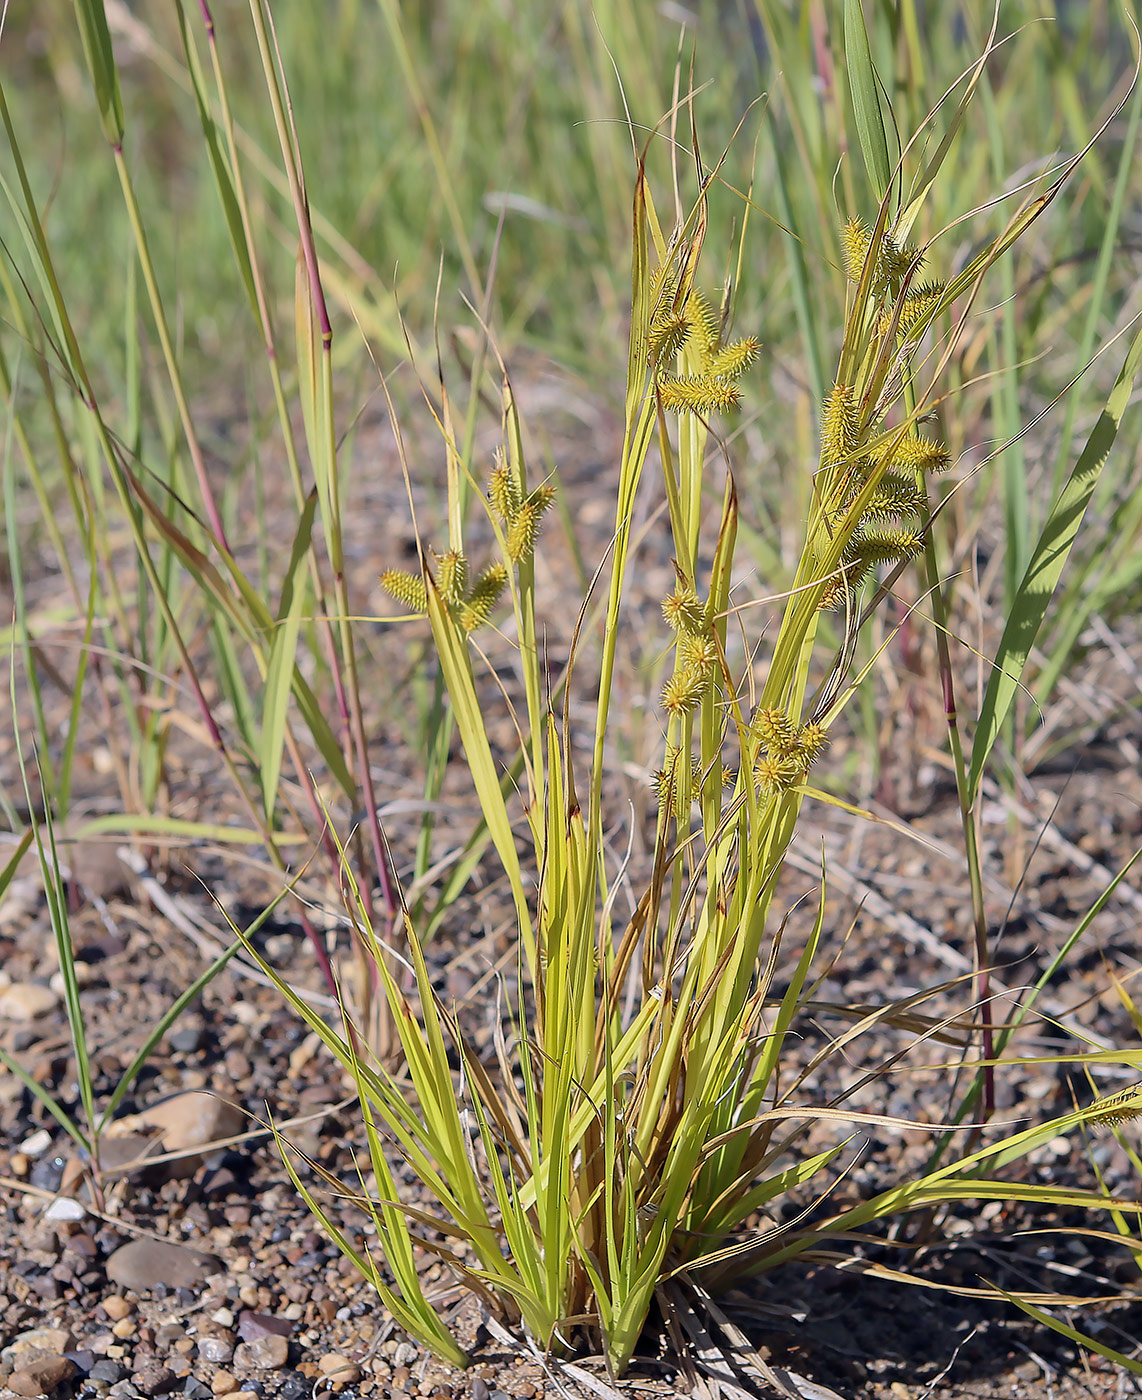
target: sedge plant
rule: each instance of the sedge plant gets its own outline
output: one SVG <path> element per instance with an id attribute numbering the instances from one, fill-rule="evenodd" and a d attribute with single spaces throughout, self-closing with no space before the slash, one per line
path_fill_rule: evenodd
<path id="1" fill-rule="evenodd" d="M 705 168 L 692 138 L 699 193 L 664 227 L 641 160 L 633 200 L 632 312 L 613 535 L 579 615 L 571 664 L 555 681 L 543 650 L 534 556 L 552 486 L 530 469 L 510 377 L 503 384 L 502 448 L 485 481 L 472 482 L 442 412 L 448 475 L 448 539 L 422 545 L 418 570 L 386 570 L 381 582 L 407 613 L 426 617 L 487 834 L 510 889 L 518 937 L 519 988 L 489 1063 L 433 985 L 416 921 L 406 914 L 408 979 L 396 975 L 362 897 L 351 912 L 379 970 L 404 1059 L 403 1076 L 365 1055 L 348 1021 L 341 1032 L 292 999 L 356 1083 L 373 1179 L 356 1197 L 373 1230 L 362 1249 L 338 1227 L 287 1151 L 282 1155 L 312 1209 L 406 1332 L 455 1365 L 467 1358 L 420 1283 L 418 1254 L 437 1255 L 473 1293 L 545 1351 L 601 1350 L 613 1375 L 627 1367 L 655 1299 L 684 1279 L 719 1285 L 803 1258 L 843 1260 L 883 1222 L 964 1199 L 1045 1202 L 1136 1215 L 1137 1207 L 1096 1191 L 1028 1185 L 1006 1169 L 1080 1123 L 1133 1116 L 1140 1100 L 1134 1091 L 1025 1128 L 948 1138 L 925 1172 L 860 1201 L 829 1200 L 862 1125 L 914 1126 L 853 1108 L 849 1089 L 822 1103 L 814 1095 L 815 1072 L 875 1028 L 898 1027 L 926 1047 L 974 1041 L 979 1020 L 923 1016 L 924 992 L 903 1003 L 863 1009 L 807 1059 L 794 1048 L 827 963 L 826 870 L 807 931 L 796 942 L 775 910 L 775 889 L 805 801 L 831 801 L 814 783 L 837 722 L 869 671 L 853 672 L 856 639 L 897 580 L 918 560 L 924 599 L 939 591 L 931 484 L 949 467 L 950 451 L 930 422 L 967 316 L 992 266 L 1050 204 L 1075 162 L 1031 190 L 955 276 L 943 274 L 938 236 L 921 236 L 925 206 L 977 89 L 990 49 L 930 113 L 893 164 L 858 4 L 847 7 L 846 52 L 866 167 L 880 197 L 874 216 L 841 222 L 837 263 L 848 288 L 839 354 L 820 406 L 820 446 L 797 570 L 764 644 L 733 606 L 739 493 L 711 426 L 749 395 L 749 370 L 763 351 L 755 336 L 732 332 L 732 298 L 709 296 L 701 264 L 717 171 Z M 613 697 L 631 578 L 639 563 L 632 523 L 635 498 L 656 450 L 677 583 L 661 604 L 672 660 L 660 696 L 662 743 L 651 871 L 623 918 L 604 834 Z M 509 606 L 518 649 L 520 781 L 510 781 L 489 736 L 488 695 L 479 676 L 478 631 Z M 1075 468 L 1083 486 L 1106 459 L 1142 350 L 1136 338 L 1094 444 Z M 494 545 L 490 558 L 470 558 L 460 500 L 479 484 Z M 389 1154 L 396 1152 L 422 1189 L 403 1200 Z M 990 1073 L 1007 1039 L 984 1041 L 976 1067 Z M 704 554 L 704 512 L 720 498 L 713 547 Z M 586 637 L 598 632 L 598 657 L 587 680 Z M 983 734 L 993 734 L 1002 694 L 984 717 Z M 1078 520 L 1065 491 L 1068 548 Z M 956 755 L 970 792 L 979 775 Z M 1026 1294 L 1028 1309 L 1064 1299 Z M 840 646 L 822 642 L 827 615 Z M 1137 1064 L 1126 1051 L 1100 1057 Z"/>

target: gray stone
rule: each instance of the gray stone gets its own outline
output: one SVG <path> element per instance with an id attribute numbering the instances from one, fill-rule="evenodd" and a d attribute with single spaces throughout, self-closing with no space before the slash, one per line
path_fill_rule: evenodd
<path id="1" fill-rule="evenodd" d="M 212 1273 L 220 1271 L 221 1265 L 215 1257 L 169 1242 L 140 1238 L 121 1246 L 106 1260 L 106 1275 L 114 1284 L 140 1292 L 148 1291 L 160 1283 L 170 1288 L 193 1288 Z"/>
<path id="2" fill-rule="evenodd" d="M 285 1336 L 271 1333 L 256 1338 L 252 1341 L 240 1343 L 234 1352 L 233 1361 L 234 1367 L 241 1372 L 250 1369 L 279 1369 L 285 1366 L 288 1360 L 289 1344 Z"/>

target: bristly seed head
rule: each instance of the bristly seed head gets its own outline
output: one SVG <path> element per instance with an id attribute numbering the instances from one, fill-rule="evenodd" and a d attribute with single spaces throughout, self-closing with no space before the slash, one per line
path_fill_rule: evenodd
<path id="1" fill-rule="evenodd" d="M 819 722 L 811 721 L 799 727 L 795 741 L 796 754 L 804 760 L 806 767 L 811 766 L 824 751 L 829 742 L 828 732 Z"/>
<path id="2" fill-rule="evenodd" d="M 397 601 L 414 613 L 422 614 L 427 612 L 427 592 L 423 576 L 401 570 L 389 569 L 380 574 L 380 585 Z"/>
<path id="3" fill-rule="evenodd" d="M 683 632 L 680 637 L 678 645 L 678 657 L 680 666 L 685 670 L 693 670 L 700 673 L 708 679 L 718 661 L 718 648 L 715 638 L 711 633 L 695 634 Z"/>
<path id="4" fill-rule="evenodd" d="M 795 743 L 796 729 L 787 713 L 777 708 L 764 708 L 757 711 L 753 719 L 752 728 L 762 747 L 772 754 L 787 755 L 792 751 Z"/>
<path id="5" fill-rule="evenodd" d="M 753 336 L 740 339 L 725 347 L 713 355 L 708 367 L 710 374 L 736 379 L 756 361 L 761 349 L 761 343 Z"/>
<path id="6" fill-rule="evenodd" d="M 900 439 L 893 448 L 890 441 L 871 453 L 876 462 L 882 461 L 891 453 L 891 464 L 894 471 L 907 470 L 939 473 L 946 470 L 950 462 L 950 456 L 945 446 L 938 440 L 922 436 L 908 436 Z"/>
<path id="7" fill-rule="evenodd" d="M 856 445 L 858 422 L 852 387 L 838 382 L 830 392 L 823 404 L 821 430 L 821 461 L 827 464 L 837 462 L 850 454 Z"/>
<path id="8" fill-rule="evenodd" d="M 656 365 L 666 364 L 682 349 L 690 336 L 691 326 L 683 311 L 670 310 L 667 314 L 653 318 L 648 337 L 650 351 Z"/>
<path id="9" fill-rule="evenodd" d="M 672 412 L 681 413 L 687 412 L 701 414 L 731 411 L 739 405 L 741 397 L 740 392 L 732 381 L 716 375 L 678 377 L 670 375 L 661 375 L 657 381 L 663 407 Z"/>
<path id="10" fill-rule="evenodd" d="M 670 715 L 675 716 L 691 713 L 699 704 L 708 683 L 708 677 L 693 669 L 685 669 L 677 672 L 668 680 L 663 689 L 661 699 L 662 706 Z"/>
<path id="11" fill-rule="evenodd" d="M 471 632 L 486 623 L 491 611 L 507 583 L 507 571 L 504 565 L 498 562 L 490 565 L 480 576 L 460 608 L 458 620 L 466 632 Z"/>
<path id="12" fill-rule="evenodd" d="M 468 566 L 466 557 L 458 550 L 449 550 L 438 559 L 436 574 L 439 591 L 446 604 L 451 608 L 459 606 L 463 600 L 467 588 Z"/>
<path id="13" fill-rule="evenodd" d="M 706 625 L 706 610 L 694 591 L 677 582 L 673 591 L 663 600 L 662 607 L 663 616 L 668 626 L 675 632 L 685 632 L 696 636 L 703 631 Z"/>
<path id="14" fill-rule="evenodd" d="M 1134 1085 L 1094 1104 L 1096 1112 L 1086 1121 L 1089 1125 L 1097 1129 L 1113 1128 L 1142 1116 L 1142 1085 Z"/>
<path id="15" fill-rule="evenodd" d="M 863 221 L 854 218 L 847 221 L 841 231 L 842 258 L 846 275 L 849 281 L 857 283 L 861 277 L 871 240 L 871 231 Z"/>
<path id="16" fill-rule="evenodd" d="M 755 765 L 755 776 L 764 794 L 771 795 L 786 791 L 795 786 L 802 776 L 804 769 L 795 759 L 769 755 L 759 759 Z"/>
<path id="17" fill-rule="evenodd" d="M 497 461 L 489 479 L 488 494 L 493 507 L 502 518 L 511 520 L 523 504 L 518 482 L 510 465 L 497 452 Z"/>

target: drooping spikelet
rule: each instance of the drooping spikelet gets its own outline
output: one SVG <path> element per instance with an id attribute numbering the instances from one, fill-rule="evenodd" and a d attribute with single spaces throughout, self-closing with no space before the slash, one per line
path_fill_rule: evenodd
<path id="1" fill-rule="evenodd" d="M 458 621 L 465 631 L 470 632 L 485 624 L 493 607 L 498 600 L 507 582 L 507 571 L 502 563 L 497 562 L 490 565 L 479 577 L 459 609 Z"/>
<path id="2" fill-rule="evenodd" d="M 650 351 L 655 363 L 661 365 L 668 363 L 685 345 L 691 333 L 691 324 L 683 311 L 670 308 L 664 314 L 655 316 L 652 320 L 648 338 Z"/>
<path id="3" fill-rule="evenodd" d="M 871 231 L 863 221 L 854 218 L 847 221 L 842 229 L 841 235 L 842 257 L 846 275 L 851 282 L 856 283 L 860 281 L 871 240 Z"/>
<path id="4" fill-rule="evenodd" d="M 910 269 L 923 260 L 923 252 L 914 245 L 900 245 L 890 233 L 886 233 L 883 237 L 880 248 L 877 272 L 877 287 L 886 289 L 894 296 L 898 295 L 901 282 Z"/>
<path id="5" fill-rule="evenodd" d="M 427 611 L 427 593 L 423 576 L 401 570 L 389 569 L 380 574 L 380 585 L 395 599 L 412 612 L 423 614 Z"/>
<path id="6" fill-rule="evenodd" d="M 534 489 L 520 507 L 510 522 L 505 541 L 506 552 L 514 564 L 532 557 L 537 541 L 542 518 L 555 496 L 555 489 L 548 484 Z"/>
<path id="7" fill-rule="evenodd" d="M 489 479 L 488 492 L 489 498 L 495 510 L 502 518 L 510 520 L 520 508 L 523 502 L 517 479 L 510 465 L 497 452 L 497 461 Z"/>
<path id="8" fill-rule="evenodd" d="M 706 610 L 693 590 L 677 582 L 673 591 L 663 600 L 662 607 L 663 616 L 668 626 L 674 631 L 697 635 L 706 627 Z"/>
<path id="9" fill-rule="evenodd" d="M 945 446 L 938 440 L 922 436 L 908 435 L 893 444 L 891 438 L 878 448 L 870 448 L 871 458 L 877 462 L 883 461 L 891 452 L 891 465 L 895 471 L 917 471 L 939 473 L 947 469 L 950 461 L 950 456 Z"/>
<path id="10" fill-rule="evenodd" d="M 852 387 L 846 384 L 836 383 L 823 404 L 821 428 L 821 461 L 826 464 L 837 462 L 851 453 L 856 443 L 858 422 Z"/>
<path id="11" fill-rule="evenodd" d="M 1097 1129 L 1112 1129 L 1142 1116 L 1142 1085 L 1134 1085 L 1094 1104 L 1095 1112 L 1086 1122 Z"/>
<path id="12" fill-rule="evenodd" d="M 862 519 L 872 521 L 882 521 L 920 514 L 923 503 L 923 495 L 914 476 L 886 471 L 880 478 L 871 499 L 865 508 Z M 849 497 L 850 502 L 855 499 L 864 483 L 859 476 Z"/>
<path id="13" fill-rule="evenodd" d="M 708 362 L 717 351 L 719 344 L 719 329 L 716 316 L 709 303 L 701 293 L 692 289 L 685 303 L 685 315 L 690 327 L 691 343 L 701 361 Z"/>
<path id="14" fill-rule="evenodd" d="M 657 381 L 663 406 L 670 411 L 679 413 L 686 412 L 702 414 L 730 411 L 739 405 L 741 394 L 732 380 L 716 375 L 707 375 L 678 377 L 670 375 L 661 375 Z"/>
<path id="15" fill-rule="evenodd" d="M 455 608 L 462 603 L 467 588 L 468 570 L 467 559 L 461 551 L 449 550 L 437 560 L 437 583 L 441 596 L 450 608 Z"/>
<path id="16" fill-rule="evenodd" d="M 745 337 L 726 346 L 713 355 L 708 366 L 709 372 L 715 375 L 735 379 L 753 364 L 760 352 L 761 344 L 755 337 Z"/>
<path id="17" fill-rule="evenodd" d="M 684 669 L 678 671 L 668 680 L 663 688 L 661 699 L 662 706 L 670 715 L 675 716 L 691 713 L 699 704 L 708 682 L 708 677 L 693 669 Z"/>
<path id="18" fill-rule="evenodd" d="M 775 708 L 766 708 L 757 710 L 752 722 L 752 728 L 763 749 L 772 754 L 785 755 L 790 752 L 795 742 L 796 728 L 787 714 L 782 710 Z"/>

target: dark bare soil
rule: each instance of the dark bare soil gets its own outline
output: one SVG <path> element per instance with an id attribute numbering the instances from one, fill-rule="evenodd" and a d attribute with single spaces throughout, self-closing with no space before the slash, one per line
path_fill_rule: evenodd
<path id="1" fill-rule="evenodd" d="M 330 1390 L 351 1397 L 606 1395 L 609 1383 L 597 1358 L 549 1371 L 487 1323 L 439 1264 L 425 1257 L 425 1280 L 474 1352 L 468 1373 L 449 1372 L 396 1331 L 352 1267 L 317 1230 L 262 1125 L 271 1114 L 293 1144 L 354 1190 L 362 1130 L 338 1070 L 256 970 L 236 959 L 158 1045 L 120 1111 L 104 1163 L 153 1150 L 154 1107 L 174 1096 L 205 1091 L 242 1110 L 242 1120 L 206 1116 L 201 1138 L 179 1162 L 106 1167 L 94 1192 L 86 1165 L 44 1107 L 14 1075 L 0 1067 L 0 1346 L 0 1381 L 25 1381 L 30 1346 L 73 1361 L 61 1394 L 291 1400 Z M 1134 1378 L 986 1294 L 994 1286 L 1107 1300 L 1066 1316 L 1116 1349 L 1134 1354 L 1142 1315 L 1140 1274 L 1127 1249 L 1067 1232 L 1084 1218 L 970 1202 L 932 1222 L 912 1222 L 900 1240 L 852 1244 L 853 1268 L 815 1261 L 739 1286 L 719 1306 L 769 1364 L 803 1377 L 804 1394 L 868 1400 L 1105 1398 L 1137 1393 Z M 970 911 L 953 784 L 940 756 L 942 720 L 929 647 L 897 657 L 896 693 L 884 699 L 880 765 L 864 762 L 855 740 L 836 742 L 827 761 L 848 795 L 883 819 L 876 825 L 810 806 L 780 893 L 783 909 L 816 888 L 823 842 L 829 878 L 828 955 L 836 959 L 818 1002 L 874 1005 L 961 977 L 971 969 Z M 1117 635 L 1115 655 L 1094 646 L 1051 723 L 1063 746 L 1010 796 L 992 792 L 984 813 L 985 855 L 998 981 L 1012 995 L 1030 985 L 1142 836 L 1137 687 L 1121 657 L 1142 664 L 1138 635 Z M 113 843 L 64 844 L 97 1102 L 104 1100 L 156 1021 L 229 940 L 213 895 L 239 923 L 250 921 L 272 890 L 264 870 L 210 849 L 134 849 L 125 864 Z M 47 910 L 33 865 L 27 865 L 0 905 L 0 1045 L 72 1110 L 77 1092 Z M 1099 1046 L 1135 1043 L 1138 1033 L 1114 979 L 1131 993 L 1139 966 L 1141 892 L 1125 883 L 1051 982 L 1023 1053 L 1065 1053 L 1079 1030 Z M 463 896 L 429 951 L 434 972 L 479 1048 L 489 1049 L 498 1001 L 486 992 L 513 949 L 503 898 L 492 881 Z M 380 567 L 406 559 L 411 533 L 385 430 L 365 426 L 357 443 L 357 496 L 348 548 L 360 607 L 387 610 L 373 583 Z M 636 607 L 652 634 L 624 677 L 630 748 L 616 763 L 615 814 L 644 813 L 659 732 L 646 666 L 662 644 L 654 614 L 672 579 L 661 523 L 649 525 Z M 362 624 L 367 666 L 385 679 L 371 722 L 381 802 L 420 798 L 422 760 L 392 717 L 422 656 L 412 632 Z M 614 428 L 564 414 L 555 441 L 572 518 L 590 568 L 607 534 L 607 493 L 596 485 L 613 459 Z M 1058 1138 L 1017 1169 L 1027 1180 L 1105 1188 L 1133 1200 L 1140 1186 L 1128 1156 L 1113 1138 Z M 1092 1089 L 1063 1066 L 1014 1067 L 1001 1077 L 998 1118 L 1034 1120 L 1065 1112 Z M 926 1122 L 945 1121 L 956 1088 L 951 1070 L 916 1068 L 870 1084 L 854 1106 Z M 239 812 L 203 747 L 184 735 L 172 744 L 171 810 L 219 822 Z M 918 1127 L 864 1141 L 839 1191 L 863 1196 L 922 1169 L 932 1138 Z M 718 1382 L 678 1362 L 659 1318 L 619 1390 L 625 1395 L 718 1394 Z M 269 962 L 320 999 L 324 991 L 302 930 L 285 908 L 258 936 Z M 553 527 L 539 582 L 553 608 L 549 648 L 565 656 L 577 595 L 571 558 Z M 119 800 L 94 710 L 80 769 L 77 815 L 114 810 Z M 885 1029 L 847 1065 L 835 1058 L 813 1089 L 821 1104 L 903 1043 Z M 474 806 L 460 773 L 450 780 L 436 838 L 442 850 L 464 834 Z M 137 1239 L 187 1247 L 207 1258 L 145 1253 L 125 1277 L 121 1247 Z M 403 872 L 416 834 L 393 808 L 385 823 Z M 350 1204 L 324 1195 L 325 1206 L 356 1240 L 363 1220 Z M 803 1028 L 806 1055 L 834 1025 L 825 1005 Z M 30 581 L 31 605 L 49 602 L 57 583 L 49 571 Z M 354 965 L 334 920 L 327 941 L 347 978 Z M 942 1012 L 971 1002 L 962 982 L 932 1002 Z M 867 1264 L 912 1271 L 914 1285 L 869 1275 Z M 0 756 L 6 792 L 19 790 L 11 748 Z M 1100 1093 L 1133 1082 L 1118 1067 L 1098 1077 Z M 705 1315 L 715 1341 L 732 1353 L 734 1335 Z M 202 1103 L 182 1098 L 176 1115 L 183 1125 Z M 491 639 L 491 660 L 507 660 L 511 644 Z M 72 660 L 52 652 L 65 682 Z M 932 1047 L 917 1065 L 948 1057 Z M 64 689 L 48 698 L 63 714 Z"/>

